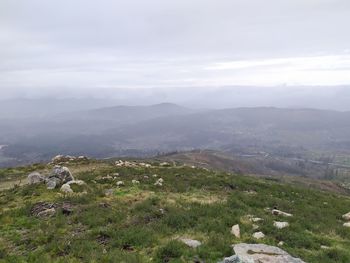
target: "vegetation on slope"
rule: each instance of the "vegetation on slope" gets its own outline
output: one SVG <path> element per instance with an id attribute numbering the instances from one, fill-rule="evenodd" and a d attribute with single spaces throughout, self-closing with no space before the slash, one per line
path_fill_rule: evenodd
<path id="1" fill-rule="evenodd" d="M 58 190 L 47 190 L 45 185 L 27 185 L 13 188 L 0 192 L 0 262 L 171 262 L 216 262 L 226 256 L 233 255 L 231 244 L 243 242 L 252 243 L 258 242 L 277 246 L 280 241 L 284 242 L 282 248 L 295 257 L 299 257 L 308 262 L 350 262 L 350 229 L 343 227 L 342 215 L 350 211 L 350 198 L 346 196 L 282 184 L 272 181 L 184 166 L 164 167 L 154 164 L 151 168 L 141 167 L 116 167 L 113 163 L 93 161 L 89 164 L 72 164 L 68 165 L 76 178 L 83 180 L 87 183 L 87 194 L 76 194 L 64 195 Z M 272 226 L 274 221 L 283 221 L 287 219 L 272 215 L 266 208 L 277 207 L 282 210 L 294 214 L 288 220 L 290 227 L 279 230 Z M 33 207 L 40 202 L 50 203 L 57 207 L 57 212 L 51 217 L 42 218 L 33 215 Z M 248 214 L 263 218 L 258 231 L 263 231 L 267 238 L 256 240 L 251 236 L 255 231 L 251 222 L 247 218 Z M 188 247 L 179 241 L 180 236 L 200 240 L 203 244 L 195 249 Z M 233 224 L 241 224 L 241 238 L 237 239 L 229 232 Z M 153 185 L 158 178 L 164 178 L 163 186 Z M 63 213 L 62 205 L 70 207 L 70 213 Z M 117 181 L 123 181 L 126 186 L 117 186 Z M 27 167 L 18 169 L 13 174 L 18 174 L 19 169 L 32 170 Z M 11 170 L 7 170 L 6 178 L 11 176 Z M 141 184 L 132 184 L 132 180 L 138 180 Z"/>

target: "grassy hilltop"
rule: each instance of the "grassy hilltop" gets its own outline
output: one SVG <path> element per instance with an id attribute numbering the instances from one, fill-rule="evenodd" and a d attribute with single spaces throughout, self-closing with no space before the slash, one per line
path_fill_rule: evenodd
<path id="1" fill-rule="evenodd" d="M 37 170 L 44 173 L 51 169 L 50 165 L 42 165 L 0 170 L 0 212 L 0 262 L 190 262 L 217 262 L 225 257 L 233 254 L 231 245 L 237 243 L 262 243 L 276 246 L 282 241 L 280 247 L 295 257 L 299 257 L 307 262 L 323 263 L 334 262 L 350 263 L 350 229 L 343 226 L 342 215 L 350 211 L 350 200 L 349 196 L 299 186 L 282 184 L 273 180 L 261 179 L 185 166 L 161 166 L 154 162 L 151 167 L 138 166 L 130 167 L 118 167 L 107 161 L 91 161 L 83 163 L 67 163 L 75 178 L 86 181 L 86 186 L 73 186 L 74 194 L 62 194 L 59 189 L 47 190 L 45 185 L 24 185 L 7 188 L 10 182 L 23 180 L 30 171 Z M 177 239 L 188 238 L 199 240 L 203 244 L 195 249 L 188 247 Z M 287 218 L 273 215 L 267 208 L 274 207 L 294 215 Z M 38 216 L 38 209 L 44 206 L 53 207 L 55 212 L 49 216 Z M 239 223 L 241 230 L 241 239 L 234 237 L 231 233 L 231 226 Z M 283 229 L 276 229 L 273 225 L 273 221 L 288 221 L 290 226 Z M 249 221 L 249 214 L 263 219 L 258 225 L 258 230 L 254 230 L 253 223 Z M 267 236 L 263 239 L 257 240 L 251 236 L 257 231 L 261 231 Z M 162 186 L 154 185 L 160 177 L 164 180 Z M 123 181 L 124 185 L 117 186 L 117 181 Z M 131 180 L 139 180 L 139 184 L 133 184 Z"/>

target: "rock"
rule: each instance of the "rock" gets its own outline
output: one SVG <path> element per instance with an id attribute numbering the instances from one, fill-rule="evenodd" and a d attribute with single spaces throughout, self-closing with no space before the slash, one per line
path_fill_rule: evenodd
<path id="1" fill-rule="evenodd" d="M 39 202 L 35 204 L 34 204 L 30 211 L 31 215 L 38 217 L 49 217 L 53 216 L 56 212 L 57 205 L 53 203 L 43 202 Z"/>
<path id="2" fill-rule="evenodd" d="M 283 240 L 282 242 L 281 240 L 278 244 L 278 246 L 283 246 L 284 244 Z"/>
<path id="3" fill-rule="evenodd" d="M 132 180 L 132 184 L 140 184 L 140 181 L 136 180 Z"/>
<path id="4" fill-rule="evenodd" d="M 159 176 L 157 174 L 153 174 L 152 177 L 157 178 Z"/>
<path id="5" fill-rule="evenodd" d="M 252 224 L 253 231 L 254 230 L 255 230 L 259 229 L 259 225 L 255 224 Z"/>
<path id="6" fill-rule="evenodd" d="M 257 239 L 261 239 L 265 237 L 265 236 L 266 235 L 261 232 L 256 232 L 252 235 L 253 237 L 253 238 Z"/>
<path id="7" fill-rule="evenodd" d="M 343 226 L 345 227 L 349 227 L 350 229 L 350 222 L 346 222 L 348 223 L 344 223 Z"/>
<path id="8" fill-rule="evenodd" d="M 281 222 L 275 221 L 273 225 L 278 229 L 282 229 L 288 227 L 289 225 L 289 223 L 287 222 Z"/>
<path id="9" fill-rule="evenodd" d="M 106 189 L 104 192 L 105 196 L 112 196 L 114 193 L 114 189 Z"/>
<path id="10" fill-rule="evenodd" d="M 242 261 L 238 256 L 234 255 L 233 256 L 224 258 L 224 260 L 217 263 L 252 263 L 250 262 Z"/>
<path id="11" fill-rule="evenodd" d="M 233 225 L 231 229 L 231 233 L 237 238 L 240 238 L 240 229 L 239 224 L 235 224 L 237 225 Z"/>
<path id="12" fill-rule="evenodd" d="M 115 184 L 118 186 L 124 186 L 125 185 L 123 181 L 119 181 Z"/>
<path id="13" fill-rule="evenodd" d="M 164 181 L 162 178 L 160 178 L 153 184 L 156 186 L 162 186 Z"/>
<path id="14" fill-rule="evenodd" d="M 66 184 L 70 185 L 75 184 L 80 186 L 85 185 L 87 184 L 82 180 L 73 180 L 66 183 Z"/>
<path id="15" fill-rule="evenodd" d="M 273 215 L 283 216 L 288 217 L 292 217 L 293 215 L 289 213 L 284 212 L 277 209 L 273 209 L 272 212 Z"/>
<path id="16" fill-rule="evenodd" d="M 61 180 L 57 178 L 53 177 L 52 178 L 48 178 L 46 181 L 47 189 L 53 190 L 51 189 L 57 188 L 55 187 L 61 184 Z"/>
<path id="17" fill-rule="evenodd" d="M 178 239 L 182 242 L 188 246 L 192 248 L 196 248 L 200 246 L 203 243 L 199 242 L 201 241 L 195 240 L 184 238 L 180 238 L 182 239 Z"/>
<path id="18" fill-rule="evenodd" d="M 342 218 L 347 221 L 350 221 L 350 212 L 348 213 L 343 215 Z"/>
<path id="19" fill-rule="evenodd" d="M 231 257 L 223 259 L 222 263 L 306 263 L 298 258 L 293 257 L 283 250 L 277 247 L 260 244 L 248 244 L 243 243 L 232 246 L 235 254 L 235 255 Z"/>
<path id="20" fill-rule="evenodd" d="M 252 217 L 251 219 L 250 217 L 250 221 L 254 223 L 260 222 L 264 220 L 261 218 L 256 217 Z"/>
<path id="21" fill-rule="evenodd" d="M 28 178 L 28 183 L 31 184 L 37 184 L 45 182 L 45 177 L 40 174 L 41 173 L 35 172 L 33 172 L 29 174 L 27 178 Z"/>
<path id="22" fill-rule="evenodd" d="M 53 169 L 50 175 L 48 176 L 47 181 L 47 188 L 49 189 L 53 189 L 60 185 L 74 180 L 74 178 L 68 168 L 63 166 L 56 165 Z"/>
<path id="23" fill-rule="evenodd" d="M 321 245 L 320 248 L 326 250 L 331 248 L 329 246 Z"/>
<path id="24" fill-rule="evenodd" d="M 55 215 L 56 211 L 56 209 L 55 208 L 51 208 L 49 209 L 44 210 L 40 212 L 39 212 L 37 216 L 40 217 L 51 217 Z"/>
<path id="25" fill-rule="evenodd" d="M 72 193 L 73 193 L 73 191 L 68 183 L 64 184 L 63 184 L 60 189 L 60 191 L 67 194 Z"/>

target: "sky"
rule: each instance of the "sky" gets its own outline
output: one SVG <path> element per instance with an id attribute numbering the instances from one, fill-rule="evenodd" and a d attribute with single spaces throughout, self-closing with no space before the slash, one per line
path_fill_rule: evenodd
<path id="1" fill-rule="evenodd" d="M 62 0 L 58 1 L 36 0 L 0 0 L 0 99 L 14 96 L 63 93 L 72 94 L 94 90 L 95 94 L 104 89 L 187 88 L 234 86 L 282 86 L 286 88 L 298 86 L 326 86 L 350 84 L 350 0 L 159 0 Z"/>

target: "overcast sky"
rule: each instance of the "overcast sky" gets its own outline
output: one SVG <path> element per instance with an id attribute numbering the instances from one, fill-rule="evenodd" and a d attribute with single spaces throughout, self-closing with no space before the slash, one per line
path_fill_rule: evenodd
<path id="1" fill-rule="evenodd" d="M 67 92 L 87 89 L 120 88 L 214 87 L 232 85 L 252 85 L 259 86 L 284 85 L 288 86 L 307 85 L 341 85 L 350 84 L 350 0 L 161 0 L 61 0 L 57 1 L 37 0 L 0 0 L 0 97 L 7 97 L 16 94 L 32 94 L 56 92 L 61 89 Z"/>

